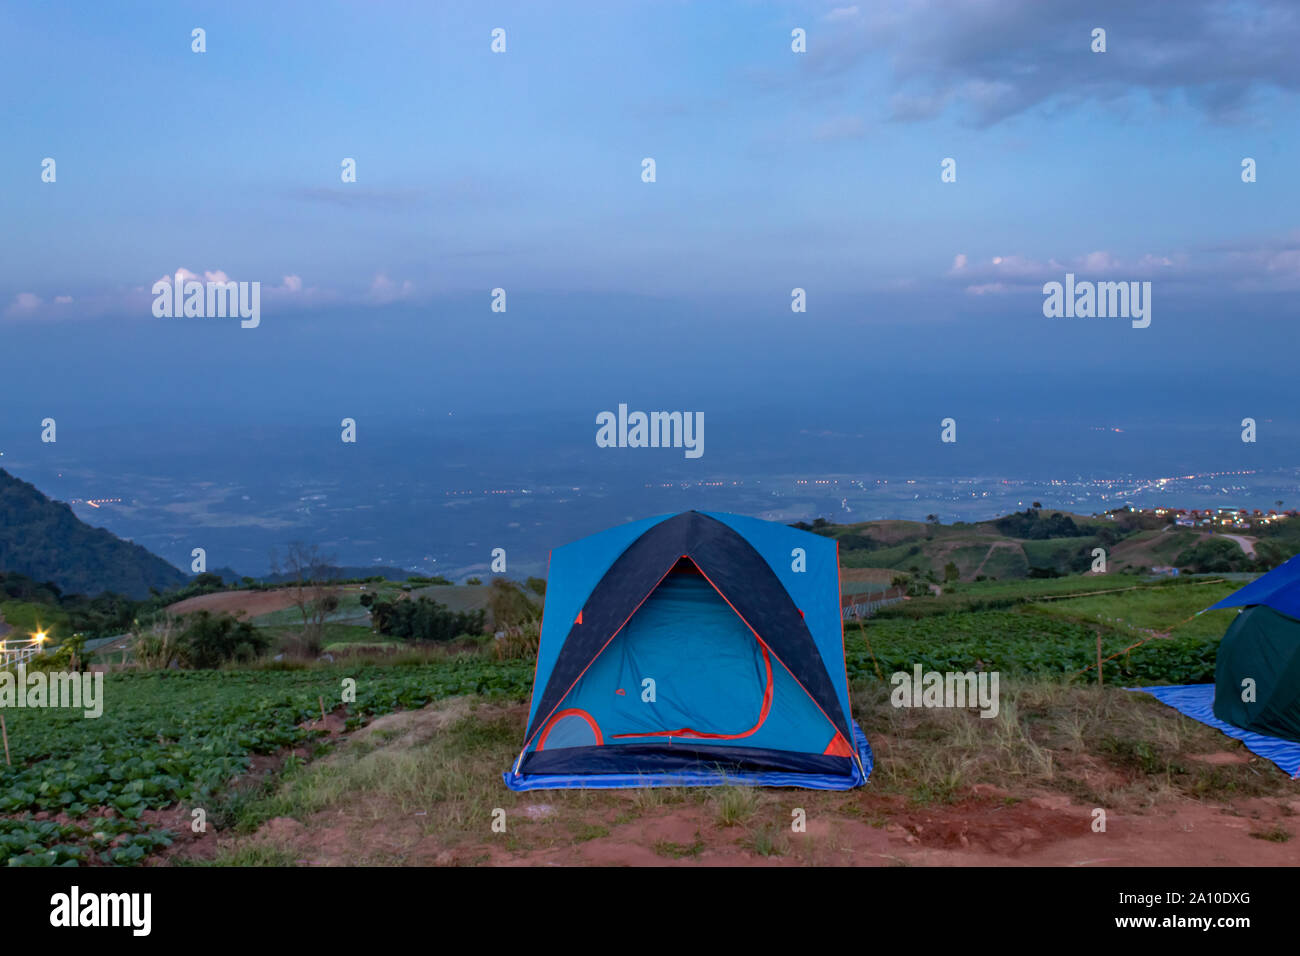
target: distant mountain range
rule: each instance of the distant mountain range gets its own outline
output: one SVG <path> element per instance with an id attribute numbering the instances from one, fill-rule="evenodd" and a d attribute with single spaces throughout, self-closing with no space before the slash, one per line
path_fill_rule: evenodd
<path id="1" fill-rule="evenodd" d="M 106 530 L 92 527 L 81 521 L 67 504 L 51 500 L 30 484 L 0 469 L 0 571 L 20 573 L 38 582 L 51 581 L 66 593 L 93 596 L 108 591 L 144 599 L 153 588 L 163 591 L 184 586 L 190 577 L 141 546 L 122 540 Z"/>

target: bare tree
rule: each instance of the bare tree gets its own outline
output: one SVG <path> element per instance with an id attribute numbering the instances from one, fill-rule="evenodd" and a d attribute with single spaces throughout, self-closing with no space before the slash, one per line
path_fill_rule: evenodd
<path id="1" fill-rule="evenodd" d="M 326 619 L 339 607 L 339 589 L 331 581 L 335 575 L 334 556 L 322 554 L 317 545 L 308 545 L 300 540 L 289 543 L 282 567 L 274 551 L 271 557 L 271 569 L 274 576 L 284 576 L 294 604 L 298 609 L 302 619 L 302 630 L 299 640 L 299 650 L 307 656 L 318 656 L 321 650 Z"/>

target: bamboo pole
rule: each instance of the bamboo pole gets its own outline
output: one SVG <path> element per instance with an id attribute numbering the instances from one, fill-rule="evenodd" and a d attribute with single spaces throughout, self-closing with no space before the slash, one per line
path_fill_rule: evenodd
<path id="1" fill-rule="evenodd" d="M 1103 685 L 1102 665 L 1102 638 L 1099 628 L 1096 632 L 1098 682 L 1099 687 Z"/>
<path id="2" fill-rule="evenodd" d="M 5 725 L 3 714 L 0 714 L 0 733 L 3 737 L 4 748 L 5 750 L 6 764 L 11 766 L 9 744 L 7 734 L 7 728 Z"/>

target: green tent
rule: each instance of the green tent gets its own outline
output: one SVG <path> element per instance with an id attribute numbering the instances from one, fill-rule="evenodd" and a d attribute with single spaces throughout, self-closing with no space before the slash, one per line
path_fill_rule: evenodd
<path id="1" fill-rule="evenodd" d="M 1213 712 L 1218 719 L 1256 733 L 1300 742 L 1300 554 L 1218 602 L 1207 610 L 1232 607 L 1243 608 L 1223 638 L 1218 651 Z"/>
<path id="2" fill-rule="evenodd" d="M 1213 713 L 1217 718 L 1249 731 L 1293 741 L 1300 741 L 1300 621 L 1261 604 L 1248 607 L 1239 613 L 1220 643 L 1217 659 Z"/>

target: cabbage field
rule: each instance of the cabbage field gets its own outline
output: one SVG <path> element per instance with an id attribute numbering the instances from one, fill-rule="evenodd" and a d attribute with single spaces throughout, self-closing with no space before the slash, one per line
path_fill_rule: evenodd
<path id="1" fill-rule="evenodd" d="M 171 841 L 168 833 L 143 823 L 144 812 L 174 805 L 207 806 L 239 775 L 248 771 L 252 757 L 310 744 L 324 734 L 318 724 L 323 697 L 327 711 L 342 706 L 350 728 L 371 717 L 461 694 L 524 696 L 531 687 L 532 663 L 455 657 L 409 665 L 313 668 L 292 670 L 126 672 L 106 675 L 103 716 L 87 720 L 80 709 L 5 710 L 12 766 L 0 765 L 0 863 L 19 865 L 136 864 Z M 355 679 L 355 703 L 340 704 L 344 678 Z"/>
<path id="2" fill-rule="evenodd" d="M 926 671 L 996 670 L 1006 676 L 1067 679 L 1097 661 L 1097 634 L 1101 634 L 1103 658 L 1120 655 L 1102 666 L 1108 682 L 1141 683 L 1197 683 L 1213 681 L 1219 639 L 1230 624 L 1235 611 L 1197 612 L 1235 590 L 1239 583 L 1215 579 L 1149 583 L 1130 576 L 1101 579 L 1080 576 L 1060 581 L 997 582 L 953 588 L 939 598 L 924 598 L 888 608 L 867 622 L 864 630 L 851 623 L 845 627 L 846 658 L 851 679 L 875 677 L 877 663 L 883 676 L 921 664 Z M 1096 680 L 1094 671 L 1079 679 Z"/>

